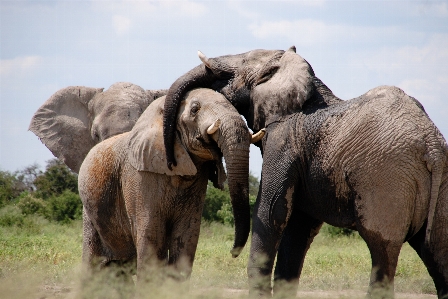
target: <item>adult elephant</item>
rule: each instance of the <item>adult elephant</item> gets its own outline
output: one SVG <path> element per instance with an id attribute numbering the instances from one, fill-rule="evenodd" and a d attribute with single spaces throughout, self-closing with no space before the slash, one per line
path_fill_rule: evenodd
<path id="1" fill-rule="evenodd" d="M 52 153 L 63 161 L 69 168 L 78 173 L 80 165 L 91 148 L 96 144 L 114 135 L 130 131 L 147 106 L 155 99 L 166 94 L 167 90 L 146 90 L 134 84 L 125 82 L 114 83 L 106 92 L 101 88 L 96 88 L 80 86 L 70 86 L 62 89 L 53 94 L 34 114 L 30 123 L 29 130 L 36 134 Z"/>
<path id="2" fill-rule="evenodd" d="M 91 265 L 100 262 L 103 266 L 115 261 L 124 262 L 137 260 L 137 275 L 141 280 L 141 275 L 170 264 L 181 277 L 189 277 L 191 270 L 199 235 L 201 217 L 208 180 L 212 175 L 220 185 L 225 181 L 225 175 L 222 164 L 222 156 L 226 161 L 229 187 L 235 219 L 235 241 L 232 251 L 237 256 L 248 239 L 250 228 L 250 219 L 248 195 L 248 164 L 251 136 L 245 123 L 234 107 L 220 94 L 208 89 L 197 89 L 188 93 L 177 114 L 175 153 L 179 165 L 172 171 L 167 168 L 163 143 L 162 122 L 164 97 L 159 98 L 148 107 L 131 131 L 110 138 L 96 145 L 89 153 L 80 168 L 78 186 L 84 209 L 83 260 Z"/>
<path id="3" fill-rule="evenodd" d="M 181 97 L 190 88 L 200 86 L 209 86 L 222 93 L 245 117 L 250 128 L 257 130 L 283 120 L 283 117 L 299 111 L 306 115 L 318 113 L 319 117 L 307 119 L 307 128 L 318 132 L 319 125 L 327 119 L 326 110 L 334 106 L 336 110 L 347 104 L 332 93 L 330 89 L 315 76 L 311 67 L 305 60 L 295 53 L 295 47 L 285 51 L 254 50 L 243 54 L 225 56 L 209 59 L 199 52 L 199 56 L 203 63 L 176 80 L 170 88 L 165 102 L 164 133 L 165 145 L 167 149 L 167 162 L 169 167 L 175 166 L 176 162 L 171 152 L 172 144 L 172 132 L 175 113 Z M 300 209 L 302 201 L 312 203 L 311 198 L 316 198 L 316 206 L 323 202 L 331 204 L 338 201 L 339 193 L 333 193 L 335 186 L 330 184 L 334 179 L 335 174 L 322 173 L 322 169 L 317 163 L 315 167 L 299 168 L 300 177 L 282 178 L 286 182 L 303 182 L 302 188 L 294 190 L 294 209 L 288 206 L 283 210 L 292 213 L 283 215 L 288 221 L 280 222 L 280 233 L 274 229 L 267 232 L 263 229 L 278 227 L 272 225 L 272 212 L 280 202 L 264 197 L 261 190 L 257 199 L 257 210 L 254 214 L 251 254 L 248 268 L 249 280 L 252 292 L 269 293 L 273 257 L 277 252 L 277 261 L 274 278 L 274 294 L 279 281 L 291 282 L 295 285 L 299 278 L 307 250 L 324 221 L 340 226 L 358 228 L 340 215 L 347 212 L 331 208 L 332 213 L 325 215 L 323 211 L 312 213 L 308 208 Z M 445 202 L 446 176 L 444 173 L 441 194 L 437 195 L 437 182 L 432 182 L 431 201 L 418 190 L 419 202 L 414 202 L 422 209 L 421 214 L 428 225 L 422 225 L 421 220 L 412 223 L 401 242 L 408 241 L 422 259 L 434 281 L 440 298 L 448 294 L 448 274 L 439 266 L 446 264 L 446 252 L 448 245 L 445 241 L 431 239 L 426 229 L 437 229 L 431 223 L 436 216 L 440 220 L 436 222 L 440 232 L 447 229 L 447 208 Z M 382 257 L 372 255 L 371 292 L 386 285 L 390 286 L 393 279 L 390 274 L 396 270 L 392 260 L 383 260 L 385 249 L 378 245 L 387 242 L 389 227 L 385 218 L 383 222 L 375 222 L 372 232 L 377 241 L 369 241 L 371 249 L 383 250 Z M 370 99 L 388 98 L 392 100 L 402 98 L 402 93 L 393 88 L 379 88 L 367 93 Z M 266 186 L 267 175 L 276 176 L 272 155 L 268 164 L 265 155 L 262 173 L 262 184 Z M 424 186 L 428 187 L 428 180 L 441 179 L 440 171 L 443 164 L 440 160 L 437 168 L 427 169 Z M 278 147 L 270 133 L 264 140 L 263 144 L 258 143 L 262 151 L 276 152 Z M 369 213 L 387 215 L 388 197 L 378 199 L 377 210 L 369 209 Z M 333 188 L 324 189 L 328 194 L 321 194 L 323 190 L 314 186 L 305 188 L 307 180 L 320 177 L 325 186 Z M 313 139 L 316 143 L 305 148 L 307 157 L 312 157 L 319 149 L 320 135 Z M 385 185 L 378 185 L 376 191 L 382 194 L 389 182 L 381 181 Z M 353 174 L 345 171 L 338 179 L 349 180 Z M 398 223 L 390 223 L 393 230 L 406 227 Z M 258 253 L 265 254 L 266 260 L 259 264 Z M 417 101 L 413 101 L 415 107 L 423 113 L 423 108 Z M 418 195 L 407 192 L 409 202 Z M 275 196 L 284 196 L 284 189 L 279 189 Z M 428 118 L 425 123 L 437 130 Z M 430 158 L 415 156 L 413 161 Z M 365 148 L 358 158 L 363 156 L 369 148 Z M 277 238 L 277 243 L 272 244 L 268 241 Z M 396 142 L 408 143 L 407 138 Z M 379 259 L 382 264 L 381 269 L 377 268 Z M 417 153 L 421 153 L 422 149 L 414 149 Z M 407 144 L 412 148 L 417 144 Z M 335 124 L 328 120 L 327 125 Z M 346 182 L 349 187 L 355 184 Z M 294 293 L 295 287 L 288 290 Z M 441 160 L 443 155 L 436 154 Z M 359 223 L 362 219 L 355 216 Z M 395 237 L 395 245 L 399 238 Z"/>

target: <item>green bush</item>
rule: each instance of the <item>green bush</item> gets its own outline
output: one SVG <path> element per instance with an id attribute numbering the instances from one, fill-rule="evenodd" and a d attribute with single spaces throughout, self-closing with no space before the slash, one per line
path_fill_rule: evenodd
<path id="1" fill-rule="evenodd" d="M 7 171 L 0 171 L 0 207 L 2 207 L 12 202 L 23 190 L 20 185 L 20 183 L 14 174 L 11 173 Z"/>
<path id="2" fill-rule="evenodd" d="M 20 208 L 15 205 L 8 205 L 1 209 L 0 210 L 0 226 L 10 227 L 11 226 L 17 226 L 22 227 L 25 222 L 25 215 L 23 215 L 21 210 L 20 209 Z"/>
<path id="3" fill-rule="evenodd" d="M 45 215 L 46 208 L 47 204 L 44 200 L 35 197 L 31 194 L 27 192 L 24 192 L 19 198 L 17 204 L 21 211 L 23 215 L 29 215 L 36 214 Z"/>
<path id="4" fill-rule="evenodd" d="M 350 236 L 354 236 L 356 233 L 356 231 L 346 228 L 335 227 L 328 224 L 324 224 L 321 230 L 324 234 L 331 237 Z"/>
<path id="5" fill-rule="evenodd" d="M 229 198 L 229 202 L 224 202 L 220 210 L 217 211 L 217 215 L 219 219 L 219 222 L 229 225 L 233 226 L 234 224 L 234 220 L 233 211 L 231 203 Z M 249 202 L 251 214 L 250 214 L 252 218 L 252 215 L 253 209 L 256 201 L 256 197 L 252 195 L 249 195 Z"/>
<path id="6" fill-rule="evenodd" d="M 209 182 L 207 189 L 206 197 L 202 216 L 204 220 L 209 221 L 215 221 L 222 222 L 221 217 L 217 214 L 219 210 L 221 210 L 222 206 L 226 203 L 230 203 L 230 195 L 228 191 L 227 187 L 223 190 L 213 187 L 213 183 Z"/>
<path id="7" fill-rule="evenodd" d="M 206 197 L 202 216 L 204 220 L 209 221 L 214 221 L 219 222 L 225 224 L 229 224 L 233 226 L 234 222 L 231 200 L 229 192 L 228 186 L 229 185 L 225 184 L 224 190 L 216 189 L 210 181 L 207 188 Z M 252 214 L 253 209 L 256 199 L 259 187 L 259 182 L 258 178 L 249 173 L 249 200 L 251 212 Z"/>
<path id="8" fill-rule="evenodd" d="M 63 223 L 67 223 L 75 219 L 82 219 L 82 203 L 80 198 L 78 194 L 73 192 L 69 190 L 65 190 L 61 195 L 54 195 L 48 199 L 47 210 L 46 214 L 48 219 Z"/>
<path id="9" fill-rule="evenodd" d="M 43 199 L 47 199 L 56 195 L 62 194 L 65 190 L 69 190 L 74 193 L 78 193 L 77 175 L 70 170 L 64 163 L 57 159 L 49 160 L 45 172 L 37 176 L 34 182 L 36 189 L 36 197 L 39 197 Z"/>

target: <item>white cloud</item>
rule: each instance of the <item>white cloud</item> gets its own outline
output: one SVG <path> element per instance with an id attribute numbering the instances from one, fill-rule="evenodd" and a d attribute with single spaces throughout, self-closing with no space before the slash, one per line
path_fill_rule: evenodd
<path id="1" fill-rule="evenodd" d="M 422 3 L 418 3 L 415 7 L 413 13 L 413 15 L 418 16 L 426 15 L 440 17 L 448 17 L 448 3 L 443 1 L 444 2 L 432 1 L 426 1 Z"/>
<path id="2" fill-rule="evenodd" d="M 261 39 L 280 37 L 286 38 L 290 41 L 298 45 L 308 46 L 312 46 L 331 43 L 336 43 L 341 44 L 350 42 L 363 43 L 387 39 L 394 38 L 403 34 L 398 27 L 391 26 L 387 27 L 352 26 L 341 24 L 329 24 L 322 21 L 310 19 L 303 19 L 290 21 L 286 20 L 278 21 L 267 21 L 259 23 L 254 23 L 249 26 L 249 29 L 254 36 Z"/>
<path id="3" fill-rule="evenodd" d="M 177 1 L 167 0 L 155 1 L 141 0 L 137 1 L 133 0 L 122 0 L 120 1 L 92 1 L 92 7 L 98 11 L 106 11 L 118 14 L 126 13 L 130 19 L 137 17 L 153 18 L 156 17 L 169 17 L 178 16 L 197 17 L 203 15 L 207 11 L 206 6 L 200 3 L 192 1 Z"/>
<path id="4" fill-rule="evenodd" d="M 447 75 L 448 63 L 448 34 L 433 34 L 428 40 L 428 42 L 420 46 L 404 46 L 396 48 L 389 47 L 381 49 L 369 54 L 369 57 L 358 57 L 357 59 L 362 60 L 368 69 L 375 71 L 390 71 L 395 72 L 406 68 L 407 76 L 424 77 L 428 75 Z"/>
<path id="5" fill-rule="evenodd" d="M 129 18 L 119 15 L 115 15 L 113 18 L 113 26 L 117 35 L 120 36 L 121 36 L 127 33 L 129 30 L 131 26 L 131 21 Z"/>
<path id="6" fill-rule="evenodd" d="M 31 71 L 35 70 L 42 62 L 43 58 L 39 56 L 26 56 L 22 57 L 19 57 L 11 59 L 6 59 L 0 60 L 0 75 L 3 76 L 22 75 L 26 74 Z"/>

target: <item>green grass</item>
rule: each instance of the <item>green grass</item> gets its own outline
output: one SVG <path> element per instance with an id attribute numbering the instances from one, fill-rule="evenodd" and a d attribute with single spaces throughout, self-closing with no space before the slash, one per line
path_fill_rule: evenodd
<path id="1" fill-rule="evenodd" d="M 83 294 L 98 298 L 121 298 L 120 291 L 116 289 L 110 290 L 111 283 L 107 283 L 108 277 L 98 278 L 98 284 L 105 283 L 108 289 L 107 293 L 97 289 L 83 287 L 81 270 L 82 238 L 82 226 L 79 220 L 67 225 L 56 224 L 37 217 L 28 218 L 21 226 L 0 227 L 0 293 L 2 298 L 78 298 Z M 158 298 L 172 298 L 189 293 L 188 298 L 237 298 L 246 296 L 248 286 L 246 272 L 249 244 L 238 258 L 232 258 L 229 252 L 233 243 L 233 228 L 215 223 L 203 223 L 201 233 L 190 283 L 177 286 L 167 283 L 168 287 Z M 304 264 L 299 291 L 336 291 L 353 290 L 365 292 L 368 285 L 371 261 L 367 246 L 358 236 L 332 238 L 322 233 L 316 237 L 309 251 Z M 397 270 L 395 286 L 395 292 L 436 294 L 433 283 L 420 259 L 406 243 L 401 252 Z M 144 289 L 145 293 L 154 295 L 154 291 Z"/>

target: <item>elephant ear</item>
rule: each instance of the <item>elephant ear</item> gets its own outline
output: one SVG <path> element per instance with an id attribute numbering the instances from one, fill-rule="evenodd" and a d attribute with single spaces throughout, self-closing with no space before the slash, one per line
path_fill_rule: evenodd
<path id="1" fill-rule="evenodd" d="M 88 102 L 98 93 L 102 92 L 103 88 L 93 88 L 78 86 L 71 86 L 62 89 L 53 94 L 35 113 L 32 118 L 29 128 L 38 137 L 55 156 L 60 159 L 71 169 L 77 173 L 85 157 L 89 151 L 95 144 L 91 137 L 90 130 L 90 121 L 88 109 Z"/>
<path id="2" fill-rule="evenodd" d="M 167 167 L 166 155 L 163 137 L 163 114 L 165 97 L 161 97 L 152 102 L 143 113 L 129 134 L 128 159 L 132 166 L 139 171 L 147 171 L 161 174 L 186 176 L 184 175 L 195 175 L 198 171 L 189 154 L 177 135 L 174 144 L 174 152 L 178 166 L 171 170 Z"/>

